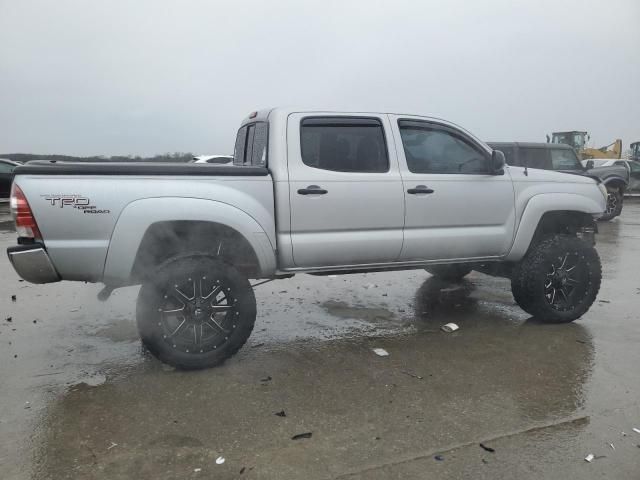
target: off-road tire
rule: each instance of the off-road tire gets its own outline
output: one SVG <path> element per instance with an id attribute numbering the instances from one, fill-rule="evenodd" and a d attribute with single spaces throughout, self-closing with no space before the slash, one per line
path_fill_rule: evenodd
<path id="1" fill-rule="evenodd" d="M 602 221 L 609 221 L 621 214 L 623 206 L 623 194 L 621 190 L 617 189 L 608 189 L 607 206 L 604 214 L 597 220 Z"/>
<path id="2" fill-rule="evenodd" d="M 469 266 L 462 264 L 451 264 L 449 265 L 434 265 L 424 268 L 427 272 L 436 277 L 451 282 L 459 282 L 461 280 L 473 270 Z"/>
<path id="3" fill-rule="evenodd" d="M 219 365 L 232 356 L 242 347 L 251 334 L 256 318 L 256 300 L 248 279 L 233 266 L 207 254 L 195 254 L 187 256 L 177 256 L 165 262 L 150 276 L 150 280 L 142 286 L 138 296 L 136 313 L 138 329 L 144 346 L 161 361 L 181 369 L 201 369 Z M 177 323 L 181 325 L 181 317 L 187 321 L 187 326 L 178 327 L 172 332 Z M 180 304 L 184 305 L 182 311 L 173 314 Z M 192 295 L 191 288 L 193 282 L 193 301 L 185 298 Z M 210 292 L 210 297 L 203 298 Z M 182 294 L 177 294 L 178 288 Z"/>
<path id="4" fill-rule="evenodd" d="M 601 282 L 601 264 L 596 249 L 577 237 L 566 235 L 556 235 L 551 237 L 546 237 L 531 249 L 526 256 L 514 270 L 511 283 L 514 298 L 520 307 L 538 320 L 547 323 L 567 323 L 578 319 L 591 307 L 597 296 Z"/>

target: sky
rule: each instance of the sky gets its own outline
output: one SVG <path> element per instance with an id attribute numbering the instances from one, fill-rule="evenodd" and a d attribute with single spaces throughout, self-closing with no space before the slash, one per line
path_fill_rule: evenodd
<path id="1" fill-rule="evenodd" d="M 231 154 L 239 122 L 252 110 L 277 106 L 306 106 L 323 109 L 395 112 L 437 116 L 458 123 L 486 141 L 545 141 L 545 134 L 560 130 L 590 131 L 593 146 L 600 146 L 622 137 L 625 150 L 632 141 L 640 141 L 640 0 L 576 1 L 421 0 L 261 1 L 135 0 L 0 0 L 0 153 L 26 153 L 84 155 L 148 155 L 176 151 L 203 154 Z"/>

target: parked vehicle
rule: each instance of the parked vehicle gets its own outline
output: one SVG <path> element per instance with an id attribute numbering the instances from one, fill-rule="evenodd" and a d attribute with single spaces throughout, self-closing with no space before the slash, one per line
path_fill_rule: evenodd
<path id="1" fill-rule="evenodd" d="M 631 153 L 630 154 L 630 158 L 631 160 L 640 162 L 640 140 L 639 142 L 635 142 L 630 144 L 630 149 Z"/>
<path id="2" fill-rule="evenodd" d="M 623 167 L 618 165 L 605 167 L 587 168 L 581 163 L 573 148 L 564 144 L 546 143 L 499 142 L 488 142 L 491 147 L 502 151 L 505 155 L 507 164 L 539 169 L 550 170 L 599 178 L 607 188 L 608 194 L 606 212 L 599 220 L 607 221 L 619 216 L 623 207 L 623 196 L 628 184 L 628 171 Z"/>
<path id="3" fill-rule="evenodd" d="M 628 185 L 624 192 L 625 196 L 635 196 L 640 195 L 640 162 L 629 160 L 592 159 L 588 160 L 584 160 L 581 162 L 586 169 L 616 166 L 623 166 L 627 171 L 627 177 Z"/>
<path id="4" fill-rule="evenodd" d="M 586 143 L 590 138 L 588 132 L 580 131 L 571 131 L 567 132 L 553 132 L 550 141 L 554 144 L 565 144 L 574 148 L 582 160 L 594 158 L 603 158 L 620 159 L 622 155 L 622 139 L 617 139 L 607 145 L 597 148 L 587 147 Z M 549 137 L 547 134 L 547 142 L 549 142 Z"/>
<path id="5" fill-rule="evenodd" d="M 233 164 L 233 156 L 227 155 L 202 155 L 193 157 L 193 160 L 189 163 L 203 163 L 223 165 Z"/>
<path id="6" fill-rule="evenodd" d="M 587 312 L 601 287 L 601 264 L 594 246 L 595 219 L 604 213 L 607 193 L 605 187 L 590 177 L 505 166 L 504 155 L 454 124 L 436 118 L 382 113 L 350 113 L 273 109 L 253 113 L 243 121 L 237 135 L 233 166 L 186 164 L 94 164 L 37 162 L 17 169 L 12 198 L 19 243 L 7 251 L 18 274 L 34 284 L 68 280 L 105 283 L 102 299 L 117 287 L 142 283 L 135 312 L 142 341 L 160 360 L 182 368 L 201 368 L 219 364 L 240 349 L 250 335 L 256 316 L 256 301 L 249 279 L 275 279 L 305 273 L 320 275 L 421 268 L 445 279 L 459 280 L 473 269 L 510 278 L 515 300 L 525 311 L 545 322 L 571 322 Z"/>
<path id="7" fill-rule="evenodd" d="M 21 164 L 8 159 L 0 159 L 0 198 L 8 198 L 10 194 L 11 187 L 14 175 L 13 172 L 16 166 Z"/>

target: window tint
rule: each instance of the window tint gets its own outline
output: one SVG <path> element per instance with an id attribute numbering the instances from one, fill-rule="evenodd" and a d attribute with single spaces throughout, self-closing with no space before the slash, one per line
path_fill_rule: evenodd
<path id="1" fill-rule="evenodd" d="M 576 155 L 573 150 L 563 149 L 551 149 L 551 164 L 553 170 L 565 170 L 580 169 L 582 168 Z"/>
<path id="2" fill-rule="evenodd" d="M 245 165 L 266 166 L 267 162 L 268 130 L 268 124 L 265 122 L 259 122 L 254 124 L 246 125 L 239 129 L 236 140 L 233 163 L 236 165 Z"/>
<path id="3" fill-rule="evenodd" d="M 549 169 L 549 150 L 545 148 L 521 147 L 520 145 L 519 150 L 519 164 L 522 166 L 527 166 L 528 168 Z"/>
<path id="4" fill-rule="evenodd" d="M 266 166 L 268 139 L 268 124 L 264 122 L 256 123 L 254 134 L 252 155 L 251 158 L 251 164 L 255 166 Z"/>
<path id="5" fill-rule="evenodd" d="M 327 170 L 343 172 L 360 172 L 364 173 L 387 172 L 389 168 L 389 164 L 382 124 L 379 120 L 374 119 L 339 117 L 317 117 L 304 119 L 301 125 L 301 150 L 303 163 L 308 166 Z"/>
<path id="6" fill-rule="evenodd" d="M 427 124 L 421 125 L 417 122 L 410 122 L 400 122 L 400 130 L 408 168 L 412 173 L 463 174 L 483 174 L 488 173 L 488 154 L 473 145 L 461 135 L 443 128 Z"/>
<path id="7" fill-rule="evenodd" d="M 239 165 L 244 164 L 245 152 L 246 143 L 247 125 L 238 130 L 234 152 L 234 164 Z"/>

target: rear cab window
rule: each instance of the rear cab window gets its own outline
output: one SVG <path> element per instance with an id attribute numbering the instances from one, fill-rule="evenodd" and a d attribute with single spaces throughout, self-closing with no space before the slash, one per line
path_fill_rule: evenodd
<path id="1" fill-rule="evenodd" d="M 519 164 L 522 166 L 527 166 L 528 168 L 545 169 L 550 169 L 550 162 L 549 149 L 541 147 L 533 147 L 519 146 L 518 150 L 519 156 Z"/>
<path id="2" fill-rule="evenodd" d="M 268 141 L 268 122 L 255 122 L 241 127 L 238 131 L 234 151 L 234 157 L 233 164 L 240 166 L 252 166 L 267 167 Z"/>
<path id="3" fill-rule="evenodd" d="M 389 160 L 383 126 L 380 120 L 376 118 L 354 117 L 342 117 L 313 117 L 303 118 L 300 125 L 300 142 L 302 161 L 306 166 L 319 169 L 339 172 L 382 173 L 389 171 Z"/>

